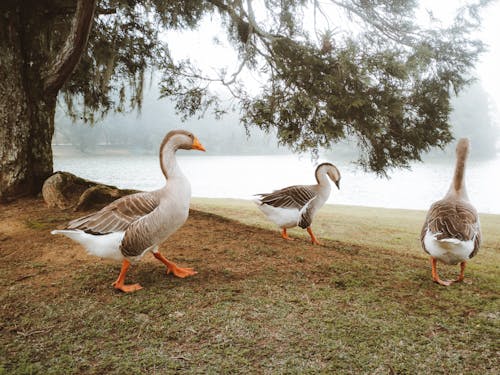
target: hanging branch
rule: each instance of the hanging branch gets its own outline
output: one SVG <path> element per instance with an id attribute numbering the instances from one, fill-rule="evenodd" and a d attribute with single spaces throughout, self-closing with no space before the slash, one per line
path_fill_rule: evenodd
<path id="1" fill-rule="evenodd" d="M 60 51 L 49 65 L 51 67 L 42 74 L 42 78 L 44 82 L 44 90 L 47 95 L 55 95 L 67 80 L 80 60 L 87 43 L 88 37 L 90 33 L 96 7 L 97 0 L 78 0 L 75 14 L 73 19 L 72 26 L 64 45 Z"/>

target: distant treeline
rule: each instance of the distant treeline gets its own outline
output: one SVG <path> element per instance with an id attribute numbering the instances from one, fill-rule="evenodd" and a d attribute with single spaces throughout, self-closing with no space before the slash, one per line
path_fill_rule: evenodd
<path id="1" fill-rule="evenodd" d="M 108 145 L 110 149 L 120 149 L 132 153 L 156 153 L 163 137 L 169 130 L 183 128 L 194 132 L 209 151 L 214 154 L 270 154 L 289 153 L 288 149 L 278 146 L 274 133 L 267 134 L 257 128 L 249 129 L 249 135 L 239 121 L 237 113 L 229 113 L 219 120 L 213 118 L 193 119 L 182 122 L 176 114 L 173 105 L 166 99 L 158 99 L 159 95 L 155 85 L 145 93 L 141 112 L 111 114 L 92 125 L 79 121 L 74 122 L 60 110 L 56 115 L 54 144 L 62 144 L 71 145 L 82 153 L 93 153 L 105 151 Z M 497 113 L 491 104 L 488 95 L 478 82 L 453 101 L 453 111 L 450 118 L 455 138 L 466 136 L 471 139 L 474 151 L 473 157 L 491 157 L 496 155 L 499 129 L 497 122 L 493 120 Z M 329 156 L 355 159 L 357 154 L 355 145 L 346 143 L 336 144 L 331 150 L 323 150 Z M 435 150 L 429 155 L 443 156 L 443 151 Z M 452 144 L 444 154 L 452 154 L 454 148 Z"/>

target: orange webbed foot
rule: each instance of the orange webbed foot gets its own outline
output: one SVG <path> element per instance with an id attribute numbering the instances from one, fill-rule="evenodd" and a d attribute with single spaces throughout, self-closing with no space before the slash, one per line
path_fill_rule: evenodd
<path id="1" fill-rule="evenodd" d="M 141 285 L 137 283 L 138 284 L 129 284 L 131 285 L 120 284 L 117 282 L 115 282 L 112 284 L 114 288 L 122 291 L 126 293 L 134 292 L 139 290 L 143 289 Z"/>
<path id="2" fill-rule="evenodd" d="M 160 261 L 166 265 L 167 269 L 166 273 L 168 274 L 173 273 L 175 277 L 176 276 L 182 278 L 183 278 L 197 274 L 197 272 L 192 268 L 183 268 L 179 267 L 174 263 L 166 259 L 161 253 L 157 252 L 156 252 L 152 254 Z"/>
<path id="3" fill-rule="evenodd" d="M 183 268 L 179 267 L 174 264 L 172 265 L 174 266 L 167 267 L 167 269 L 166 273 L 168 274 L 173 273 L 173 275 L 177 277 L 184 278 L 190 276 L 196 275 L 198 273 L 192 268 Z"/>
<path id="4" fill-rule="evenodd" d="M 282 228 L 281 235 L 282 238 L 286 240 L 292 241 L 295 239 L 293 239 L 288 236 L 286 228 Z"/>
<path id="5" fill-rule="evenodd" d="M 437 269 L 437 261 L 435 258 L 431 257 L 430 260 L 431 260 L 432 274 L 432 280 L 437 283 L 443 286 L 448 286 L 452 284 L 454 282 L 452 281 L 446 280 L 441 280 L 438 274 Z"/>
<path id="6" fill-rule="evenodd" d="M 442 280 L 439 278 L 435 279 L 432 280 L 440 285 L 445 286 L 449 286 L 455 281 L 447 280 Z"/>
<path id="7" fill-rule="evenodd" d="M 311 243 L 314 245 L 321 245 L 321 244 L 316 238 L 312 231 L 311 227 L 307 227 L 307 230 L 311 238 Z"/>
<path id="8" fill-rule="evenodd" d="M 126 293 L 128 293 L 136 291 L 142 289 L 142 287 L 140 284 L 136 284 L 126 285 L 124 284 L 127 271 L 130 266 L 131 263 L 126 259 L 123 260 L 123 261 L 121 270 L 117 280 L 112 284 L 113 287 Z"/>

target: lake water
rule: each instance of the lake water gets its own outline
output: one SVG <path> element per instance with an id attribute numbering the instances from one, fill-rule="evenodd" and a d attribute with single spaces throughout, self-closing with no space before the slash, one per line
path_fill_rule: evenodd
<path id="1" fill-rule="evenodd" d="M 307 157 L 299 157 L 294 155 L 250 156 L 212 156 L 205 154 L 195 155 L 191 152 L 179 151 L 178 162 L 185 174 L 190 179 L 193 197 L 230 198 L 251 199 L 253 194 L 267 192 L 290 185 L 315 183 L 314 172 L 316 164 Z M 409 170 L 398 170 L 393 172 L 390 179 L 378 178 L 373 174 L 364 172 L 349 162 L 333 162 L 340 170 L 342 177 L 339 190 L 333 185 L 329 203 L 333 204 L 356 205 L 393 208 L 428 209 L 431 203 L 443 197 L 449 187 L 453 173 L 454 161 L 418 163 Z M 152 190 L 163 186 L 164 178 L 161 172 L 157 156 L 63 156 L 56 153 L 54 159 L 54 170 L 64 170 L 85 178 L 124 188 L 132 188 L 142 190 Z M 500 214 L 500 155 L 495 159 L 484 161 L 470 161 L 467 166 L 466 177 L 467 190 L 471 201 L 481 213 Z"/>

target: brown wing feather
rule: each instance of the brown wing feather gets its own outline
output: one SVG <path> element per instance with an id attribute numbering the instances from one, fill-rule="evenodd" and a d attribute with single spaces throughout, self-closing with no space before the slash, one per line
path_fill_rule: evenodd
<path id="1" fill-rule="evenodd" d="M 299 220 L 298 225 L 300 227 L 304 229 L 308 227 L 312 224 L 312 213 L 313 209 L 312 205 L 312 201 L 310 201 L 307 205 L 306 209 L 304 209 Z"/>
<path id="2" fill-rule="evenodd" d="M 158 198 L 153 194 L 147 192 L 145 193 L 138 193 L 121 198 L 108 205 L 99 211 L 78 219 L 73 220 L 68 224 L 67 229 L 79 229 L 94 234 L 105 234 L 114 232 L 123 231 L 133 222 L 145 215 L 151 212 L 158 206 L 159 202 Z"/>
<path id="3" fill-rule="evenodd" d="M 454 238 L 463 241 L 467 241 L 474 240 L 474 249 L 470 256 L 471 259 L 478 251 L 481 243 L 481 233 L 478 215 L 474 207 L 468 202 L 461 200 L 452 200 L 444 199 L 434 203 L 429 210 L 423 227 L 421 233 L 421 239 L 422 245 L 425 251 L 424 242 L 424 238 L 428 228 L 433 233 L 437 234 L 436 239 Z"/>
<path id="4" fill-rule="evenodd" d="M 123 255 L 130 257 L 137 256 L 143 253 L 142 252 L 155 244 L 155 237 L 150 234 L 150 230 L 151 228 L 148 224 L 148 220 L 144 218 L 140 218 L 132 223 L 130 225 L 125 232 L 124 237 L 120 246 L 120 250 Z"/>
<path id="5" fill-rule="evenodd" d="M 267 194 L 258 194 L 261 198 L 260 200 L 262 204 L 266 204 L 274 207 L 287 208 L 295 208 L 300 209 L 306 205 L 309 201 L 317 196 L 317 192 L 314 188 L 314 186 L 302 185 L 296 185 L 277 190 Z"/>

